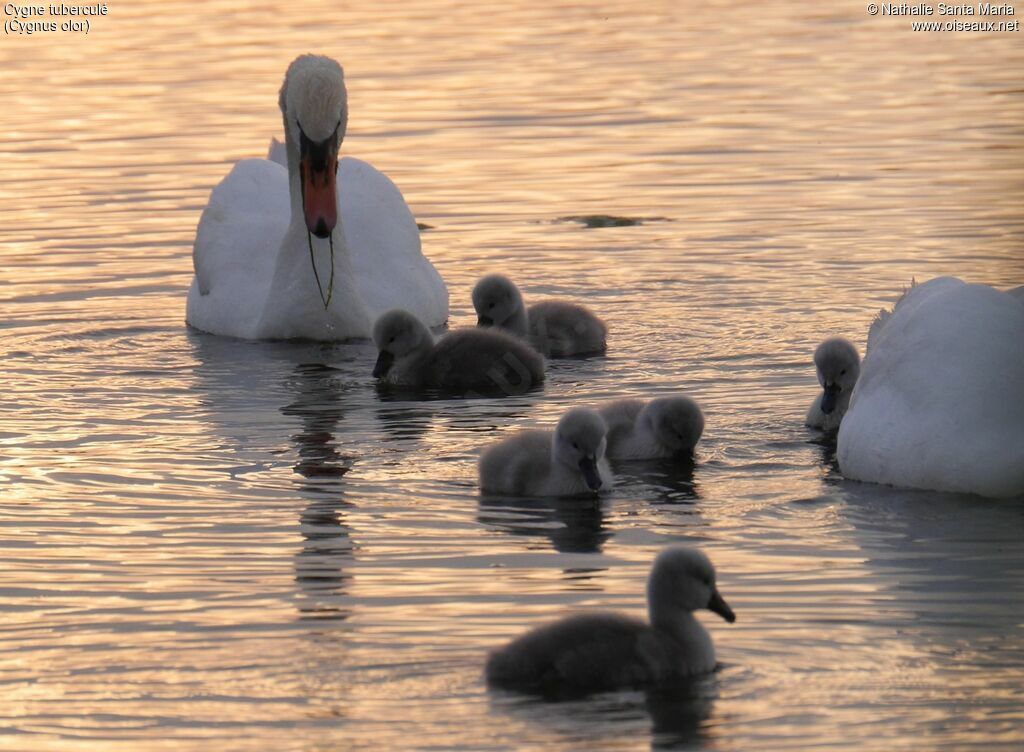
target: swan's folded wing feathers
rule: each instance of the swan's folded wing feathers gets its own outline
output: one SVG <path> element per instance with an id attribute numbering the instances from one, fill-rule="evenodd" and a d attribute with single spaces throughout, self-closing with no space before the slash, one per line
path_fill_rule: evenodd
<path id="1" fill-rule="evenodd" d="M 213 191 L 200 219 L 193 250 L 195 278 L 189 292 L 186 319 L 192 326 L 216 334 L 244 337 L 260 336 L 257 327 L 265 306 L 276 255 L 288 226 L 289 216 L 287 171 L 279 165 L 266 160 L 248 159 L 238 163 Z"/>
<path id="2" fill-rule="evenodd" d="M 414 314 L 429 327 L 444 325 L 448 316 L 448 291 L 440 275 L 428 259 L 423 256 L 419 231 L 416 221 L 399 189 L 386 175 L 362 160 L 346 157 L 339 161 L 338 176 L 339 204 L 358 288 L 372 319 L 392 308 L 400 307 Z"/>

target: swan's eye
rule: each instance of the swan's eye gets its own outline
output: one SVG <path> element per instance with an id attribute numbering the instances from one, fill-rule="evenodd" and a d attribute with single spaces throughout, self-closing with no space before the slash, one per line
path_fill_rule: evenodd
<path id="1" fill-rule="evenodd" d="M 489 304 L 488 308 L 489 310 L 494 308 L 495 306 L 495 304 L 493 302 Z"/>
<path id="2" fill-rule="evenodd" d="M 842 369 L 844 370 L 841 370 L 840 375 L 845 375 L 846 371 L 846 369 Z"/>
<path id="3" fill-rule="evenodd" d="M 395 342 L 395 336 L 392 336 L 389 340 L 389 344 L 391 344 Z"/>
<path id="4" fill-rule="evenodd" d="M 579 448 L 577 442 L 573 442 L 572 445 L 573 448 L 578 450 Z"/>

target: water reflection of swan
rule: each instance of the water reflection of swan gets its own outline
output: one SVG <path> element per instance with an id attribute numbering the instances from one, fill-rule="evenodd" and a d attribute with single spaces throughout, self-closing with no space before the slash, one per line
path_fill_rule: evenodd
<path id="1" fill-rule="evenodd" d="M 1024 635 L 1020 627 L 1024 610 L 1024 548 L 1024 511 L 1017 505 L 983 501 L 974 496 L 888 488 L 846 481 L 835 480 L 845 500 L 841 517 L 852 526 L 850 536 L 863 555 L 864 581 L 871 583 L 871 598 L 849 614 L 852 623 L 862 623 L 873 610 L 885 628 L 875 634 L 896 635 L 902 645 L 885 647 L 892 666 L 918 665 L 914 683 L 931 696 L 941 696 L 948 707 L 957 709 L 958 719 L 979 729 L 986 724 L 997 736 L 1004 723 L 996 714 L 982 717 L 992 705 L 1019 694 Z M 968 708 L 977 708 L 980 715 L 967 722 L 960 714 Z"/>
<path id="2" fill-rule="evenodd" d="M 203 406 L 204 416 L 224 455 L 235 458 L 236 466 L 227 469 L 233 477 L 285 464 L 270 459 L 284 434 L 291 433 L 297 456 L 292 466 L 295 489 L 284 493 L 300 497 L 299 530 L 304 542 L 295 556 L 295 581 L 299 588 L 298 607 L 303 618 L 343 618 L 348 614 L 345 600 L 354 548 L 350 531 L 345 522 L 345 474 L 356 460 L 335 447 L 340 425 L 350 401 L 346 396 L 359 366 L 357 348 L 313 343 L 253 343 L 192 332 L 189 337 L 195 351 L 194 390 Z M 341 369 L 323 365 L 323 361 L 341 360 Z M 295 432 L 288 429 L 294 418 L 299 424 Z"/>
<path id="3" fill-rule="evenodd" d="M 339 478 L 351 468 L 351 458 L 343 457 L 334 447 L 334 433 L 343 414 L 340 390 L 337 381 L 337 371 L 329 366 L 318 363 L 296 365 L 294 383 L 297 389 L 296 401 L 282 407 L 281 412 L 287 416 L 298 416 L 302 421 L 302 431 L 293 437 L 297 445 L 300 459 L 294 470 L 310 481 L 309 489 L 317 488 L 316 480 Z"/>
<path id="4" fill-rule="evenodd" d="M 415 313 L 429 326 L 439 326 L 447 320 L 449 294 L 439 274 L 421 252 L 418 227 L 395 184 L 368 164 L 348 157 L 338 162 L 338 151 L 347 126 L 347 98 L 341 66 L 329 58 L 307 55 L 297 58 L 288 69 L 278 101 L 284 118 L 286 167 L 272 160 L 248 159 L 240 161 L 214 190 L 200 220 L 193 252 L 195 275 L 188 297 L 187 320 L 194 327 L 212 333 L 252 339 L 304 338 L 330 340 L 370 336 L 372 321 L 389 308 L 402 307 Z"/>
<path id="5" fill-rule="evenodd" d="M 297 364 L 288 382 L 295 394 L 294 400 L 280 409 L 283 415 L 301 419 L 301 430 L 293 436 L 299 457 L 294 470 L 300 477 L 297 482 L 301 495 L 310 501 L 300 516 L 300 531 L 305 543 L 295 558 L 295 580 L 303 592 L 299 608 L 304 618 L 329 619 L 345 619 L 350 614 L 345 602 L 349 577 L 346 571 L 353 561 L 353 544 L 343 516 L 346 506 L 342 478 L 352 466 L 354 458 L 341 454 L 333 443 L 344 412 L 344 389 L 337 370 L 320 363 Z"/>

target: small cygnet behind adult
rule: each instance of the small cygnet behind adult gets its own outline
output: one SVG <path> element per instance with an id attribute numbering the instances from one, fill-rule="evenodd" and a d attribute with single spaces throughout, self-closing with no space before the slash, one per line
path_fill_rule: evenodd
<path id="1" fill-rule="evenodd" d="M 374 325 L 373 336 L 379 352 L 372 375 L 387 384 L 417 388 L 426 387 L 461 394 L 476 391 L 488 394 L 510 395 L 521 394 L 544 381 L 544 359 L 520 339 L 498 331 L 475 329 L 456 330 L 436 341 L 425 325 L 408 311 L 392 310 L 382 315 Z"/>
<path id="2" fill-rule="evenodd" d="M 707 608 L 732 624 L 736 616 L 716 588 L 714 567 L 701 550 L 680 546 L 665 549 L 656 558 L 647 583 L 649 623 L 620 614 L 605 612 L 572 616 L 535 629 L 493 652 L 486 663 L 486 679 L 491 686 L 554 695 L 579 695 L 632 687 L 668 686 L 715 669 L 716 659 L 712 638 L 691 612 Z"/>
<path id="3" fill-rule="evenodd" d="M 645 402 L 635 399 L 616 400 L 603 406 L 598 410 L 608 425 L 608 443 L 607 456 L 611 459 L 651 459 L 691 455 L 702 434 L 705 423 L 702 412 L 695 401 L 685 396 L 665 396 Z"/>
<path id="4" fill-rule="evenodd" d="M 591 495 L 610 488 L 614 479 L 605 456 L 607 427 L 597 411 L 585 408 L 574 408 L 563 414 L 554 431 L 536 430 L 522 431 L 486 449 L 481 456 L 478 468 L 481 490 L 485 492 L 516 496 L 560 496 Z"/>
<path id="5" fill-rule="evenodd" d="M 547 357 L 565 357 L 605 352 L 607 328 L 604 323 L 586 307 L 565 301 L 556 300 L 539 302 L 526 309 L 519 289 L 507 276 L 492 273 L 479 280 L 472 293 L 473 304 L 478 316 L 478 326 L 501 328 L 526 339 L 530 344 Z"/>
<path id="6" fill-rule="evenodd" d="M 860 358 L 854 345 L 843 337 L 833 337 L 822 342 L 815 351 L 814 358 L 818 380 L 823 389 L 813 402 L 806 416 L 806 425 L 831 432 L 837 430 L 848 407 L 851 396 L 860 372 Z"/>

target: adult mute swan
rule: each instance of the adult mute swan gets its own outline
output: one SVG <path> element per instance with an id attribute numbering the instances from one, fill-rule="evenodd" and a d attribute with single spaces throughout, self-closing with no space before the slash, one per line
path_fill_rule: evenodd
<path id="1" fill-rule="evenodd" d="M 677 545 L 664 550 L 656 557 L 647 585 L 649 624 L 617 613 L 580 614 L 534 629 L 491 654 L 486 665 L 486 679 L 491 686 L 534 692 L 576 695 L 631 687 L 666 686 L 715 669 L 716 657 L 711 637 L 692 612 L 699 609 L 709 609 L 731 624 L 736 616 L 716 588 L 714 567 L 702 551 Z"/>
<path id="2" fill-rule="evenodd" d="M 906 487 L 1004 497 L 1024 495 L 1024 300 L 982 284 L 966 284 L 959 279 L 944 277 L 911 287 L 890 312 L 881 312 L 872 326 L 860 375 L 838 433 L 837 458 L 844 477 Z"/>
<path id="3" fill-rule="evenodd" d="M 409 208 L 391 180 L 368 164 L 352 158 L 337 159 L 347 124 L 347 95 L 341 66 L 330 58 L 304 54 L 291 62 L 278 97 L 285 131 L 284 165 L 271 159 L 246 159 L 237 163 L 225 179 L 215 188 L 199 222 L 193 253 L 195 276 L 188 294 L 187 321 L 194 327 L 211 333 L 251 339 L 306 339 L 333 340 L 371 336 L 372 323 L 382 312 L 399 306 L 410 311 L 430 327 L 444 324 L 448 315 L 448 291 L 438 273 L 421 252 L 419 232 Z"/>

